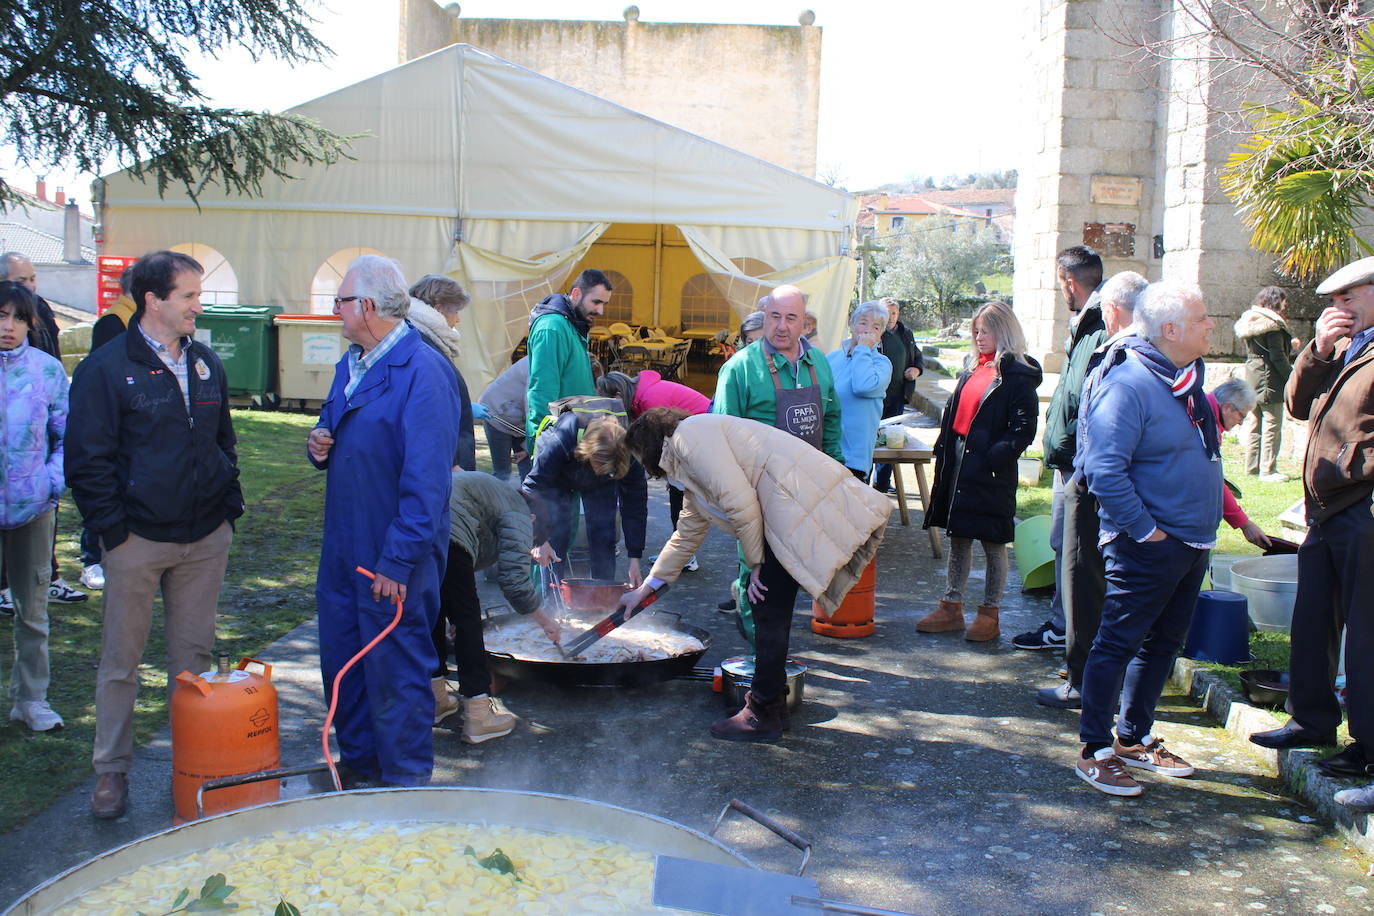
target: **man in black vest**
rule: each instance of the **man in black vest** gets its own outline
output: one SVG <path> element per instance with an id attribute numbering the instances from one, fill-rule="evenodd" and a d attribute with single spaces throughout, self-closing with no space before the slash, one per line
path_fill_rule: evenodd
<path id="1" fill-rule="evenodd" d="M 893 368 L 884 401 L 882 417 L 886 418 L 902 414 L 908 404 L 915 385 L 915 381 L 923 372 L 923 356 L 913 334 L 900 320 L 900 305 L 895 298 L 886 297 L 878 301 L 887 309 L 888 320 L 880 342 L 880 351 L 891 360 Z M 894 467 L 889 464 L 880 464 L 875 467 L 874 487 L 881 492 L 888 492 Z"/>

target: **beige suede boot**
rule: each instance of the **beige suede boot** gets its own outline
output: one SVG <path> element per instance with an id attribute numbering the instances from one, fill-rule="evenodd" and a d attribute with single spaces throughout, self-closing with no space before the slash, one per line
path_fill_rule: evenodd
<path id="1" fill-rule="evenodd" d="M 941 599 L 936 609 L 919 620 L 916 625 L 917 632 L 932 633 L 951 632 L 961 630 L 965 627 L 962 602 L 952 602 Z"/>
<path id="2" fill-rule="evenodd" d="M 459 710 L 460 706 L 458 699 L 449 692 L 446 678 L 442 677 L 432 678 L 432 685 L 435 702 L 434 724 L 438 725 L 445 719 Z"/>
<path id="3" fill-rule="evenodd" d="M 506 710 L 497 699 L 488 695 L 461 699 L 464 717 L 460 739 L 465 743 L 476 744 L 511 734 L 518 718 Z"/>
<path id="4" fill-rule="evenodd" d="M 966 632 L 965 638 L 969 641 L 983 642 L 995 640 L 1000 634 L 999 620 L 1000 610 L 999 606 L 980 605 L 977 609 L 975 620 Z"/>

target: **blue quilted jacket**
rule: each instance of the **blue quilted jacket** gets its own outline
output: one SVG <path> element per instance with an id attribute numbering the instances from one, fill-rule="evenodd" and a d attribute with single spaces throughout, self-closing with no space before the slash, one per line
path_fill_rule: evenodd
<path id="1" fill-rule="evenodd" d="M 0 401 L 4 406 L 0 418 L 0 529 L 11 529 L 25 525 L 55 506 L 65 486 L 63 467 L 63 441 L 66 429 L 68 405 L 68 380 L 59 360 L 22 342 L 16 350 L 0 351 Z"/>

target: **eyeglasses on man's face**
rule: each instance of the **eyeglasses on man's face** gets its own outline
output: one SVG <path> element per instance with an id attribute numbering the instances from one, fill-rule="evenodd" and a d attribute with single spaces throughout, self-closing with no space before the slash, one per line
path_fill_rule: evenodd
<path id="1" fill-rule="evenodd" d="M 339 297 L 337 296 L 333 298 L 333 303 L 336 308 L 343 304 L 348 302 L 361 301 L 367 297 L 355 296 Z"/>

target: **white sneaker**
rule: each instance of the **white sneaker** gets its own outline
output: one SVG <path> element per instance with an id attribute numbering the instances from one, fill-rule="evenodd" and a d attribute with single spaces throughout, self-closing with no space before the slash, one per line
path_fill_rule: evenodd
<path id="1" fill-rule="evenodd" d="M 38 701 L 17 701 L 11 710 L 10 717 L 12 721 L 22 722 L 34 732 L 44 732 L 56 730 L 63 728 L 64 723 L 60 716 L 52 709 L 46 700 Z"/>
<path id="2" fill-rule="evenodd" d="M 82 574 L 79 579 L 80 584 L 92 590 L 103 590 L 105 582 L 105 577 L 101 564 L 97 563 L 85 567 Z"/>
<path id="3" fill-rule="evenodd" d="M 7 588 L 0 590 L 0 615 L 13 617 L 15 611 L 15 607 L 10 589 Z"/>
<path id="4" fill-rule="evenodd" d="M 80 603 L 87 601 L 88 597 L 85 593 L 73 588 L 60 577 L 51 581 L 48 591 L 49 602 L 64 604 Z"/>
<path id="5" fill-rule="evenodd" d="M 1367 811 L 1374 810 L 1374 783 L 1363 787 L 1347 789 L 1336 792 L 1333 798 L 1337 803 L 1356 810 Z"/>
<path id="6" fill-rule="evenodd" d="M 683 570 L 695 572 L 699 570 L 699 564 L 696 555 L 693 555 L 685 566 Z"/>
<path id="7" fill-rule="evenodd" d="M 1273 483 L 1280 483 L 1287 482 L 1290 478 L 1286 474 L 1279 472 L 1259 475 L 1258 479 L 1260 482 Z"/>

